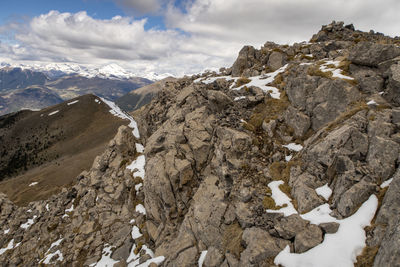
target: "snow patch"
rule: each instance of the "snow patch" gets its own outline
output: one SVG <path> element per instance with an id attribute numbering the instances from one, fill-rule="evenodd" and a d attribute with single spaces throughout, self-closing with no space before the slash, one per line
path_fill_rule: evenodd
<path id="1" fill-rule="evenodd" d="M 34 220 L 38 217 L 35 215 L 32 219 L 28 219 L 26 223 L 21 224 L 20 227 L 26 230 L 27 229 L 34 224 Z"/>
<path id="2" fill-rule="evenodd" d="M 376 101 L 372 100 L 368 102 L 367 101 L 367 105 L 378 105 Z"/>
<path id="3" fill-rule="evenodd" d="M 241 100 L 246 99 L 246 96 L 238 96 L 240 97 L 236 97 L 235 96 L 234 101 L 238 101 Z"/>
<path id="4" fill-rule="evenodd" d="M 302 150 L 303 148 L 303 146 L 299 144 L 291 143 L 287 145 L 283 145 L 283 147 L 285 147 L 292 151 L 294 151 L 298 152 Z"/>
<path id="5" fill-rule="evenodd" d="M 198 267 L 202 267 L 207 253 L 209 251 L 205 250 L 201 252 L 198 262 Z"/>
<path id="6" fill-rule="evenodd" d="M 362 252 L 363 247 L 365 247 L 365 241 L 366 237 L 364 227 L 369 225 L 375 214 L 378 205 L 378 201 L 376 195 L 371 195 L 369 199 L 365 202 L 363 204 L 355 214 L 345 219 L 336 221 L 340 223 L 338 231 L 334 234 L 325 234 L 325 239 L 321 244 L 301 254 L 290 253 L 289 245 L 275 257 L 274 262 L 276 265 L 280 264 L 286 267 L 318 267 L 322 266 L 327 267 L 337 267 L 335 266 L 348 267 L 353 266 L 357 256 Z"/>
<path id="7" fill-rule="evenodd" d="M 130 123 L 128 126 L 133 129 L 132 133 L 136 138 L 140 138 L 140 136 L 137 124 L 135 120 L 129 115 L 122 111 L 114 102 L 101 98 L 101 100 L 111 108 L 109 112 L 115 116 L 119 117 L 120 118 L 125 119 L 130 121 Z"/>
<path id="8" fill-rule="evenodd" d="M 284 193 L 279 189 L 280 184 L 281 185 L 285 183 L 282 180 L 278 181 L 274 181 L 269 183 L 268 186 L 270 187 L 272 194 L 272 198 L 275 202 L 277 207 L 278 206 L 284 206 L 284 207 L 278 210 L 267 209 L 266 212 L 271 213 L 283 213 L 285 217 L 294 214 L 298 213 L 291 202 L 291 199 Z"/>
<path id="9" fill-rule="evenodd" d="M 146 215 L 146 211 L 144 206 L 142 204 L 138 204 L 135 208 L 135 211 L 143 214 Z"/>
<path id="10" fill-rule="evenodd" d="M 280 99 L 280 93 L 278 89 L 278 88 L 272 86 L 268 86 L 268 84 L 272 83 L 277 75 L 284 72 L 289 64 L 286 64 L 286 65 L 277 70 L 273 72 L 258 76 L 248 78 L 252 81 L 248 83 L 236 88 L 233 89 L 235 90 L 239 90 L 245 87 L 245 86 L 248 87 L 253 86 L 258 87 L 263 91 L 270 94 L 272 98 L 279 99 Z"/>
<path id="11" fill-rule="evenodd" d="M 394 179 L 392 178 L 389 179 L 383 182 L 380 186 L 382 188 L 388 187 L 392 181 Z"/>
<path id="12" fill-rule="evenodd" d="M 285 161 L 288 162 L 292 159 L 292 155 L 287 155 L 289 156 L 285 156 Z"/>
<path id="13" fill-rule="evenodd" d="M 6 229 L 5 231 L 4 229 L 4 234 L 8 234 L 10 231 L 10 229 Z"/>
<path id="14" fill-rule="evenodd" d="M 48 116 L 51 116 L 56 114 L 60 111 L 59 110 L 55 110 L 57 111 L 54 111 L 48 114 Z"/>
<path id="15" fill-rule="evenodd" d="M 133 226 L 131 233 L 133 239 L 136 239 L 141 237 L 142 235 L 140 232 L 140 230 L 137 226 Z"/>
<path id="16" fill-rule="evenodd" d="M 135 188 L 136 192 L 140 191 L 138 190 L 144 185 L 141 183 L 137 184 L 136 183 Z"/>
<path id="17" fill-rule="evenodd" d="M 60 239 L 52 243 L 50 247 L 45 254 L 46 255 L 44 259 L 43 259 L 38 263 L 50 264 L 50 260 L 56 255 L 58 255 L 58 258 L 55 260 L 57 261 L 61 261 L 63 260 L 63 256 L 60 250 L 55 251 L 54 253 L 50 253 L 50 252 L 54 246 L 55 247 L 59 246 L 63 239 L 63 238 Z"/>
<path id="18" fill-rule="evenodd" d="M 65 213 L 70 212 L 72 212 L 74 210 L 74 206 L 72 203 L 72 206 L 68 209 L 65 210 Z"/>
<path id="19" fill-rule="evenodd" d="M 144 179 L 145 173 L 145 157 L 144 155 L 140 155 L 129 165 L 126 168 L 132 171 L 134 176 L 140 177 L 143 179 Z"/>
<path id="20" fill-rule="evenodd" d="M 4 254 L 7 250 L 10 250 L 14 248 L 14 239 L 13 239 L 8 243 L 7 247 L 0 249 L 0 255 Z"/>
<path id="21" fill-rule="evenodd" d="M 78 100 L 73 101 L 66 104 L 68 105 L 72 105 L 80 101 Z"/>
<path id="22" fill-rule="evenodd" d="M 330 200 L 329 199 L 332 193 L 332 189 L 329 188 L 328 184 L 325 184 L 325 185 L 315 189 L 316 193 L 321 196 L 326 200 Z"/>
<path id="23" fill-rule="evenodd" d="M 234 78 L 230 76 L 217 76 L 215 77 L 206 77 L 208 78 L 201 77 L 195 80 L 194 79 L 194 83 L 197 83 L 210 84 L 219 79 L 224 79 L 228 81 L 234 80 L 234 81 L 238 78 Z"/>
<path id="24" fill-rule="evenodd" d="M 323 64 L 318 68 L 323 72 L 331 72 L 333 78 L 337 78 L 350 80 L 354 80 L 354 78 L 349 76 L 343 75 L 342 72 L 344 71 L 338 68 L 340 64 L 340 61 L 338 61 L 326 60 L 324 64 Z M 336 68 L 327 67 L 330 65 L 334 65 Z"/>
<path id="25" fill-rule="evenodd" d="M 105 244 L 103 248 L 102 254 L 102 258 L 98 262 L 91 265 L 89 266 L 104 267 L 113 267 L 114 264 L 119 262 L 117 261 L 116 261 L 111 258 L 112 250 L 114 247 L 107 244 Z"/>
<path id="26" fill-rule="evenodd" d="M 136 151 L 139 153 L 144 153 L 144 146 L 141 144 L 137 143 L 135 144 L 136 148 Z"/>

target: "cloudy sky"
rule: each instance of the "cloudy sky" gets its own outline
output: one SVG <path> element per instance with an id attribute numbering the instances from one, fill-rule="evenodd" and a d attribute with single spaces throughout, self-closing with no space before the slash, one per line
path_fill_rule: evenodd
<path id="1" fill-rule="evenodd" d="M 397 13 L 400 8 L 400 1 L 396 0 L 205 0 L 36 0 L 2 0 L 0 4 L 0 62 L 30 63 L 67 62 L 98 66 L 114 63 L 137 73 L 144 72 L 172 73 L 178 75 L 194 73 L 209 68 L 214 68 L 231 65 L 243 45 L 249 44 L 259 47 L 267 41 L 273 41 L 284 44 L 309 40 L 313 33 L 317 32 L 323 24 L 328 24 L 333 20 L 354 24 L 357 29 L 368 31 L 372 29 L 393 36 L 400 35 L 400 17 Z"/>

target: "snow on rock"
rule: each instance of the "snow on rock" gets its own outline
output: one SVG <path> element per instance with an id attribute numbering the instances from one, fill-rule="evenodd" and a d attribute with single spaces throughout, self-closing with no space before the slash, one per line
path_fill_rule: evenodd
<path id="1" fill-rule="evenodd" d="M 110 111 L 111 114 L 120 118 L 129 120 L 130 122 L 130 124 L 128 126 L 133 129 L 132 133 L 136 138 L 140 138 L 140 136 L 137 124 L 135 120 L 130 116 L 121 110 L 114 102 L 101 98 L 101 100 L 111 108 Z"/>
<path id="2" fill-rule="evenodd" d="M 91 265 L 89 266 L 104 267 L 113 267 L 114 264 L 119 262 L 111 258 L 112 250 L 113 247 L 107 244 L 105 244 L 103 248 L 102 257 L 98 262 Z"/>
<path id="3" fill-rule="evenodd" d="M 0 251 L 0 255 L 4 254 L 6 251 L 14 248 L 14 239 L 12 239 L 5 248 L 1 248 Z"/>
<path id="4" fill-rule="evenodd" d="M 136 183 L 135 188 L 136 192 L 138 193 L 139 189 L 144 185 L 141 183 L 137 184 Z"/>
<path id="5" fill-rule="evenodd" d="M 235 96 L 234 101 L 239 101 L 247 98 L 245 97 L 247 96 L 238 96 L 240 97 L 236 97 Z"/>
<path id="6" fill-rule="evenodd" d="M 29 184 L 29 188 L 30 187 L 34 186 L 38 184 L 38 182 L 31 182 L 33 183 Z"/>
<path id="7" fill-rule="evenodd" d="M 383 182 L 380 186 L 382 188 L 388 187 L 392 181 L 394 179 L 392 178 L 389 179 Z"/>
<path id="8" fill-rule="evenodd" d="M 234 78 L 230 76 L 215 76 L 217 77 L 212 77 L 204 78 L 202 77 L 195 80 L 194 79 L 194 83 L 201 83 L 208 84 L 212 83 L 217 80 L 220 79 L 224 79 L 228 81 L 234 80 L 234 81 L 238 78 Z"/>
<path id="9" fill-rule="evenodd" d="M 136 239 L 141 237 L 143 235 L 140 233 L 140 229 L 136 226 L 133 226 L 131 234 L 133 239 Z"/>
<path id="10" fill-rule="evenodd" d="M 376 101 L 372 100 L 371 99 L 368 103 L 367 101 L 367 105 L 378 105 Z"/>
<path id="11" fill-rule="evenodd" d="M 35 215 L 32 219 L 28 219 L 28 221 L 27 222 L 20 225 L 20 227 L 26 230 L 27 229 L 34 224 L 34 220 L 38 217 Z"/>
<path id="12" fill-rule="evenodd" d="M 285 156 L 285 161 L 288 162 L 292 159 L 292 155 L 287 155 L 289 156 Z"/>
<path id="13" fill-rule="evenodd" d="M 54 111 L 48 114 L 48 116 L 51 116 L 56 114 L 60 111 L 59 110 L 55 110 L 57 111 Z"/>
<path id="14" fill-rule="evenodd" d="M 50 253 L 50 252 L 54 246 L 55 247 L 59 246 L 63 239 L 63 238 L 60 239 L 52 243 L 50 247 L 45 254 L 45 258 L 44 258 L 38 263 L 50 264 L 51 259 L 56 255 L 58 255 L 56 261 L 63 261 L 63 256 L 60 250 L 55 251 L 54 253 Z"/>
<path id="15" fill-rule="evenodd" d="M 201 252 L 198 262 L 198 267 L 202 267 L 207 253 L 209 251 L 205 250 Z"/>
<path id="16" fill-rule="evenodd" d="M 80 101 L 78 100 L 73 101 L 66 104 L 68 105 L 72 105 Z"/>
<path id="17" fill-rule="evenodd" d="M 142 204 L 138 204 L 135 208 L 135 211 L 143 214 L 146 215 L 146 211 L 144 206 Z"/>
<path id="18" fill-rule="evenodd" d="M 145 157 L 144 155 L 140 155 L 129 165 L 126 168 L 131 170 L 132 171 L 134 176 L 140 177 L 143 179 L 144 179 L 145 173 Z"/>
<path id="19" fill-rule="evenodd" d="M 323 72 L 331 72 L 333 78 L 337 78 L 350 80 L 354 80 L 354 78 L 349 76 L 343 75 L 342 72 L 343 72 L 342 70 L 338 68 L 340 64 L 340 61 L 326 60 L 324 64 L 323 64 L 318 68 Z M 329 67 L 331 66 L 329 65 L 334 65 L 336 68 Z"/>
<path id="20" fill-rule="evenodd" d="M 49 208 L 49 204 L 47 203 L 45 207 L 47 211 L 51 210 Z"/>
<path id="21" fill-rule="evenodd" d="M 68 209 L 65 210 L 65 212 L 72 212 L 74 210 L 74 206 L 72 203 L 72 206 Z"/>
<path id="22" fill-rule="evenodd" d="M 274 181 L 269 183 L 268 186 L 270 187 L 272 194 L 272 198 L 275 202 L 277 207 L 278 206 L 285 206 L 278 210 L 273 210 L 269 209 L 265 212 L 272 213 L 283 213 L 285 217 L 294 214 L 298 213 L 291 202 L 291 199 L 284 193 L 279 189 L 279 186 L 285 182 L 281 180 L 279 181 Z"/>
<path id="23" fill-rule="evenodd" d="M 4 229 L 4 234 L 8 234 L 10 231 L 10 229 L 6 229 L 5 231 Z"/>
<path id="24" fill-rule="evenodd" d="M 371 195 L 369 199 L 361 206 L 355 214 L 345 219 L 336 221 L 341 224 L 338 230 L 335 234 L 325 234 L 325 239 L 321 244 L 301 254 L 290 253 L 290 248 L 288 246 L 278 254 L 274 260 L 274 264 L 279 264 L 286 267 L 318 267 L 322 266 L 327 267 L 337 267 L 335 266 L 348 267 L 353 266 L 357 256 L 362 252 L 363 247 L 365 247 L 365 241 L 366 237 L 364 227 L 369 225 L 375 214 L 378 204 L 378 200 L 375 195 Z"/>
<path id="25" fill-rule="evenodd" d="M 136 151 L 139 153 L 144 153 L 144 146 L 141 144 L 137 143 L 135 144 L 136 148 Z"/>
<path id="26" fill-rule="evenodd" d="M 315 224 L 317 225 L 322 223 L 337 222 L 338 222 L 338 220 L 330 215 L 332 211 L 330 208 L 328 202 L 324 204 L 319 206 L 315 208 L 309 212 L 305 214 L 300 215 L 304 220 L 308 220 L 311 224 Z"/>
<path id="27" fill-rule="evenodd" d="M 332 193 L 332 189 L 329 188 L 328 184 L 325 184 L 325 185 L 315 189 L 316 193 L 321 196 L 326 200 L 330 200 L 329 199 Z"/>
<path id="28" fill-rule="evenodd" d="M 268 86 L 268 84 L 272 83 L 277 75 L 284 72 L 289 64 L 286 64 L 286 65 L 277 70 L 273 72 L 258 76 L 252 77 L 250 77 L 251 81 L 248 83 L 236 88 L 233 89 L 235 90 L 239 90 L 243 88 L 244 86 L 248 87 L 253 86 L 259 87 L 262 90 L 267 93 L 270 93 L 271 97 L 276 99 L 280 99 L 280 93 L 278 89 L 278 88 L 272 86 Z"/>
<path id="29" fill-rule="evenodd" d="M 283 145 L 283 147 L 285 147 L 292 151 L 294 151 L 298 152 L 302 150 L 303 148 L 303 146 L 299 144 L 291 143 L 287 145 Z"/>

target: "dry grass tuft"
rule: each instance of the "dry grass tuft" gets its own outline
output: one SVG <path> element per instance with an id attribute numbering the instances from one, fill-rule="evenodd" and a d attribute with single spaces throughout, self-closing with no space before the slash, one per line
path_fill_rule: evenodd
<path id="1" fill-rule="evenodd" d="M 252 81 L 250 80 L 252 79 L 250 79 L 246 77 L 240 77 L 236 82 L 235 87 L 239 87 Z"/>
<path id="2" fill-rule="evenodd" d="M 240 254 L 244 251 L 244 247 L 241 244 L 243 230 L 240 226 L 238 222 L 236 222 L 226 227 L 224 232 L 223 239 L 223 247 L 225 248 L 225 252 L 228 252 L 234 255 L 238 258 L 240 258 Z"/>

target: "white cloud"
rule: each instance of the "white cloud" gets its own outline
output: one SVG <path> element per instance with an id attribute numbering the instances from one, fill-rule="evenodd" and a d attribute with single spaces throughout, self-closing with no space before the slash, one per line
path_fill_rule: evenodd
<path id="1" fill-rule="evenodd" d="M 0 60 L 56 62 L 69 61 L 81 64 L 96 65 L 115 63 L 139 73 L 151 71 L 178 74 L 193 73 L 204 69 L 231 65 L 243 45 L 250 44 L 258 47 L 270 40 L 281 43 L 288 43 L 307 40 L 320 29 L 322 24 L 327 24 L 334 20 L 343 20 L 347 23 L 354 23 L 355 27 L 367 31 L 371 29 L 393 35 L 397 34 L 400 20 L 395 11 L 400 9 L 400 0 L 386 0 L 377 4 L 375 0 L 339 0 L 335 1 L 325 0 L 204 0 L 189 0 L 177 9 L 172 0 L 114 0 L 123 6 L 143 13 L 162 12 L 167 26 L 167 30 L 145 29 L 146 19 L 136 19 L 118 16 L 108 20 L 94 19 L 85 12 L 73 13 L 61 13 L 53 11 L 34 18 L 27 24 L 13 26 L 11 31 L 16 32 L 14 42 L 0 42 Z M 0 25 L 0 34 L 9 28 Z"/>

